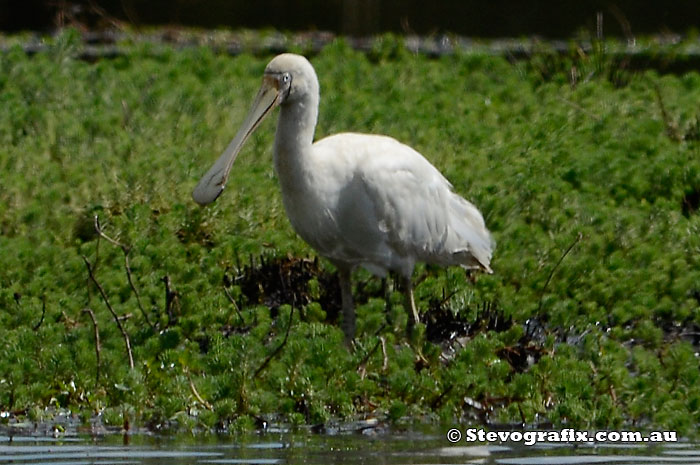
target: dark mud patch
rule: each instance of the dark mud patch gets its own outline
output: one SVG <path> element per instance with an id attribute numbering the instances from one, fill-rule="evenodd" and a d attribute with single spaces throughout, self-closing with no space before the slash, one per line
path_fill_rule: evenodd
<path id="1" fill-rule="evenodd" d="M 303 317 L 303 307 L 314 301 L 318 302 L 327 314 L 327 321 L 332 323 L 336 321 L 341 309 L 341 298 L 339 282 L 336 273 L 327 271 L 322 269 L 317 258 L 313 259 L 308 258 L 261 256 L 256 260 L 251 257 L 249 264 L 242 267 L 236 279 L 226 278 L 229 282 L 224 284 L 234 283 L 240 286 L 243 297 L 250 303 L 261 304 L 270 308 L 272 317 L 276 316 L 281 305 L 290 305 L 302 310 Z"/>
<path id="2" fill-rule="evenodd" d="M 686 191 L 681 201 L 681 210 L 683 215 L 687 218 L 694 214 L 698 212 L 698 208 L 700 208 L 700 188 L 691 188 Z"/>
<path id="3" fill-rule="evenodd" d="M 538 362 L 541 357 L 549 352 L 547 338 L 551 336 L 554 344 L 580 345 L 587 331 L 575 331 L 571 328 L 551 327 L 545 316 L 531 318 L 522 323 L 514 321 L 497 302 L 483 302 L 471 308 L 459 309 L 456 313 L 449 303 L 449 298 L 432 298 L 421 317 L 426 327 L 426 340 L 442 347 L 442 360 L 448 363 L 470 339 L 484 333 L 508 331 L 519 324 L 522 328 L 522 336 L 515 342 L 499 350 L 497 355 L 511 366 L 514 373 L 522 373 Z M 317 258 L 300 258 L 288 256 L 261 256 L 256 259 L 251 257 L 248 264 L 240 267 L 236 277 L 226 275 L 224 285 L 237 284 L 246 303 L 260 304 L 270 308 L 271 317 L 275 319 L 281 305 L 291 305 L 300 311 L 301 317 L 305 321 L 304 307 L 315 301 L 326 312 L 326 324 L 337 324 L 341 309 L 341 296 L 337 273 L 322 268 Z M 659 320 L 657 326 L 662 328 L 665 340 L 685 340 L 700 348 L 700 326 L 691 321 L 679 322 Z M 381 297 L 381 290 L 377 291 L 377 286 L 368 286 L 358 282 L 354 297 L 357 304 L 365 302 L 372 297 Z M 700 290 L 693 295 L 700 301 Z M 603 332 L 608 328 L 600 327 Z"/>
<path id="4" fill-rule="evenodd" d="M 440 301 L 435 299 L 430 302 L 429 308 L 425 315 L 426 337 L 430 342 L 443 346 L 443 359 L 449 361 L 465 342 L 481 333 L 509 331 L 516 324 L 511 316 L 505 315 L 501 307 L 495 302 L 483 302 L 476 310 L 476 318 L 468 318 L 474 313 L 472 310 L 455 312 L 448 308 L 444 299 Z M 499 350 L 497 354 L 501 359 L 509 363 L 515 373 L 521 373 L 537 362 L 546 351 L 544 345 L 546 331 L 540 320 L 530 319 L 523 324 L 524 334 L 517 342 Z"/>
<path id="5" fill-rule="evenodd" d="M 447 341 L 466 336 L 471 337 L 481 332 L 494 331 L 501 332 L 510 329 L 513 325 L 513 318 L 505 316 L 497 304 L 490 302 L 484 302 L 477 311 L 475 319 L 470 319 L 467 315 L 473 312 L 461 311 L 454 313 L 447 305 L 447 300 L 430 299 L 428 311 L 424 315 L 426 327 L 426 336 L 429 341 L 436 342 Z"/>
<path id="6" fill-rule="evenodd" d="M 300 258 L 288 256 L 260 256 L 256 258 L 250 257 L 248 264 L 239 267 L 239 272 L 234 279 L 227 273 L 224 284 L 228 286 L 234 283 L 240 287 L 241 293 L 247 304 L 260 304 L 270 308 L 271 317 L 275 318 L 282 304 L 298 308 L 304 320 L 304 306 L 317 301 L 326 313 L 326 324 L 336 324 L 341 310 L 341 296 L 337 273 L 322 269 L 317 258 Z M 509 331 L 517 323 L 495 302 L 483 302 L 477 309 L 463 309 L 455 313 L 448 305 L 449 299 L 434 299 L 430 301 L 426 312 L 421 315 L 426 327 L 426 337 L 428 341 L 442 346 L 444 359 L 449 361 L 466 341 L 481 333 Z M 543 346 L 547 331 L 539 320 L 531 319 L 524 324 L 523 336 L 515 343 L 500 350 L 498 355 L 512 366 L 515 372 L 523 372 L 539 360 L 546 351 Z M 358 283 L 354 296 L 356 303 L 366 302 L 369 298 L 382 296 L 373 287 Z"/>

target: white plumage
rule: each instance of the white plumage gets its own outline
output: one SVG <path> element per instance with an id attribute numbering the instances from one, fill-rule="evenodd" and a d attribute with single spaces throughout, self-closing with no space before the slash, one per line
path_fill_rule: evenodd
<path id="1" fill-rule="evenodd" d="M 295 231 L 319 253 L 333 262 L 339 270 L 343 311 L 343 328 L 348 342 L 354 337 L 355 319 L 349 275 L 359 265 L 382 277 L 390 270 L 400 275 L 405 293 L 409 322 L 414 324 L 419 318 L 413 299 L 411 277 L 416 262 L 477 268 L 491 273 L 490 262 L 494 245 L 481 214 L 475 206 L 452 191 L 452 186 L 437 169 L 415 150 L 387 136 L 345 133 L 330 136 L 312 143 L 318 114 L 319 86 L 313 67 L 303 56 L 283 54 L 274 58 L 266 68 L 262 85 L 249 114 L 235 138 L 194 190 L 193 199 L 202 205 L 216 199 L 223 189 L 234 161 L 244 142 L 269 112 L 277 105 L 281 107 L 274 148 L 274 164 L 281 188 L 284 207 Z"/>

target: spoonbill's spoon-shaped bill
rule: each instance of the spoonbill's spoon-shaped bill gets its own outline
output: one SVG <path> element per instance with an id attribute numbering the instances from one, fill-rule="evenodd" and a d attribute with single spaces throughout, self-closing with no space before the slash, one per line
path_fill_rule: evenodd
<path id="1" fill-rule="evenodd" d="M 227 181 L 232 167 L 242 147 L 248 138 L 265 118 L 280 102 L 280 97 L 285 90 L 278 88 L 279 84 L 284 82 L 271 76 L 265 75 L 260 89 L 246 118 L 235 137 L 210 169 L 201 179 L 193 191 L 192 196 L 199 205 L 205 205 L 214 201 L 222 193 Z"/>

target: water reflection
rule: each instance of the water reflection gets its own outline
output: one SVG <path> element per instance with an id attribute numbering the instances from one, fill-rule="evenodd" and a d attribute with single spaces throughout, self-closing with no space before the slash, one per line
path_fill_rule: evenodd
<path id="1" fill-rule="evenodd" d="M 633 445 L 579 446 L 541 444 L 527 448 L 521 444 L 479 445 L 450 445 L 441 432 L 424 432 L 363 435 L 268 434 L 239 437 L 165 437 L 149 435 L 134 435 L 126 446 L 119 435 L 96 438 L 78 436 L 61 438 L 0 436 L 0 465 L 8 463 L 64 465 L 91 464 L 262 464 L 341 464 L 345 465 L 366 464 L 498 464 L 509 465 L 552 464 L 642 464 L 651 463 L 674 464 L 700 464 L 700 448 L 697 444 L 688 442 L 638 447 Z"/>

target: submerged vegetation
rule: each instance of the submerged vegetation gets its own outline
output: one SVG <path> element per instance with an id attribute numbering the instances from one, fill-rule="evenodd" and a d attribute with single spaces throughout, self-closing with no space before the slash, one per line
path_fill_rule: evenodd
<path id="1" fill-rule="evenodd" d="M 553 423 L 592 428 L 666 428 L 688 435 L 700 420 L 700 74 L 661 75 L 653 71 L 628 72 L 617 62 L 606 60 L 603 48 L 566 57 L 545 55 L 511 63 L 500 57 L 461 52 L 435 59 L 413 54 L 386 38 L 368 53 L 357 53 L 339 39 L 311 58 L 320 78 L 322 96 L 317 138 L 344 130 L 388 134 L 417 148 L 482 212 L 497 242 L 492 275 L 467 275 L 460 269 L 417 268 L 416 299 L 426 326 L 410 342 L 403 336 L 407 318 L 399 292 L 392 293 L 387 311 L 380 282 L 362 270 L 357 272 L 358 338 L 353 352 L 344 348 L 335 271 L 294 234 L 284 214 L 271 161 L 273 123 L 265 123 L 243 149 L 222 199 L 202 209 L 189 198 L 193 185 L 234 134 L 251 101 L 269 56 L 229 56 L 204 48 L 154 50 L 147 44 L 123 44 L 128 54 L 91 63 L 75 59 L 79 45 L 68 32 L 55 38 L 46 51 L 29 57 L 18 46 L 0 54 L 0 360 L 0 408 L 4 422 L 43 419 L 52 408 L 70 410 L 87 421 L 98 413 L 105 423 L 208 430 L 252 428 L 272 419 L 300 425 L 377 415 L 399 423 L 416 417 L 436 421 Z"/>

